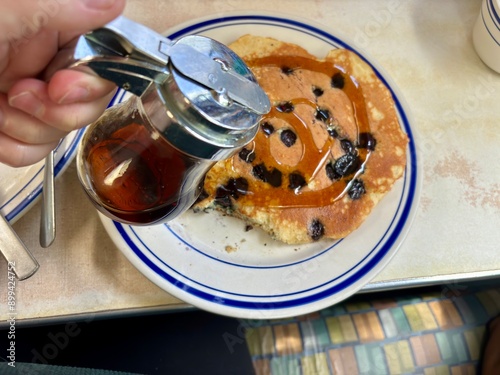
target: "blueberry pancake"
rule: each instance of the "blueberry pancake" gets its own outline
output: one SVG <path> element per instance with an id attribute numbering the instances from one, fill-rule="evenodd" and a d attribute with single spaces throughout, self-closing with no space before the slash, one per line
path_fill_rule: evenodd
<path id="1" fill-rule="evenodd" d="M 250 67 L 274 106 L 261 122 L 259 131 L 255 139 L 232 158 L 218 163 L 210 170 L 205 179 L 203 192 L 194 210 L 217 209 L 244 220 L 250 225 L 260 227 L 274 238 L 289 244 L 307 243 L 326 238 L 336 239 L 343 238 L 359 227 L 375 206 L 404 173 L 408 138 L 401 130 L 391 93 L 366 63 L 352 51 L 341 49 L 331 50 L 324 59 L 318 59 L 299 46 L 270 38 L 245 35 L 230 46 Z"/>

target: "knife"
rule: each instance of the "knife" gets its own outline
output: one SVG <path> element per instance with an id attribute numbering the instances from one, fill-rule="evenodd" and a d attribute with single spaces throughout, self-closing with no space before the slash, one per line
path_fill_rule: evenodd
<path id="1" fill-rule="evenodd" d="M 13 268 L 16 275 L 19 280 L 23 280 L 28 278 L 34 274 L 39 268 L 39 264 L 25 245 L 17 235 L 16 233 L 1 213 L 0 215 L 0 251 L 8 262 L 9 266 Z"/>

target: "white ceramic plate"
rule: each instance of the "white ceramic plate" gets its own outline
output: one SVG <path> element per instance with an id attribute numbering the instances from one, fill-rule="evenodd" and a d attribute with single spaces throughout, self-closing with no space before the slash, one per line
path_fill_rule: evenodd
<path id="1" fill-rule="evenodd" d="M 308 313 L 334 304 L 353 294 L 374 277 L 389 261 L 401 244 L 409 229 L 417 205 L 421 175 L 417 161 L 416 146 L 406 106 L 399 92 L 385 72 L 366 55 L 343 37 L 307 22 L 264 14 L 233 14 L 218 18 L 208 18 L 183 25 L 165 34 L 173 39 L 189 34 L 202 34 L 227 44 L 241 35 L 249 33 L 272 37 L 299 44 L 321 57 L 329 50 L 336 47 L 353 49 L 367 60 L 393 93 L 402 126 L 410 138 L 407 168 L 404 176 L 376 208 L 362 227 L 341 241 L 324 241 L 302 246 L 290 246 L 274 241 L 257 229 L 246 231 L 244 222 L 215 213 L 203 214 L 187 213 L 166 225 L 135 227 L 114 222 L 102 216 L 102 220 L 110 236 L 129 260 L 148 278 L 169 293 L 190 304 L 215 313 L 243 318 L 264 319 L 285 317 Z"/>
<path id="2" fill-rule="evenodd" d="M 41 192 L 43 181 L 44 160 L 30 166 L 19 168 L 12 168 L 0 163 L 0 212 L 12 223 L 21 217 L 37 200 Z M 83 133 L 83 130 L 73 132 L 66 136 L 56 149 L 54 157 L 54 171 L 56 177 L 63 173 L 75 156 L 78 143 Z"/>

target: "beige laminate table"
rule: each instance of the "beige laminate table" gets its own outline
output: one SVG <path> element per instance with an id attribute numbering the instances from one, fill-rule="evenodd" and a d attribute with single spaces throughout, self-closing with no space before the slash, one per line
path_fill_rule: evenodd
<path id="1" fill-rule="evenodd" d="M 405 97 L 413 116 L 413 125 L 420 137 L 419 152 L 423 166 L 423 182 L 420 203 L 412 229 L 394 259 L 364 290 L 390 289 L 441 282 L 457 288 L 463 280 L 500 276 L 500 104 L 500 75 L 487 68 L 475 54 L 471 39 L 471 31 L 480 7 L 480 0 L 380 0 L 376 1 L 304 0 L 194 0 L 180 1 L 158 0 L 129 0 L 124 14 L 159 31 L 198 17 L 242 10 L 294 15 L 318 23 L 347 35 L 372 56 L 391 76 Z M 57 181 L 57 238 L 52 247 L 43 250 L 38 243 L 40 204 L 36 205 L 13 226 L 42 265 L 36 275 L 16 285 L 17 322 L 35 322 L 93 316 L 188 308 L 186 304 L 155 286 L 131 265 L 108 237 L 95 211 L 80 188 L 73 163 Z M 2 257 L 0 267 L 0 322 L 4 322 L 7 315 L 7 265 Z"/>

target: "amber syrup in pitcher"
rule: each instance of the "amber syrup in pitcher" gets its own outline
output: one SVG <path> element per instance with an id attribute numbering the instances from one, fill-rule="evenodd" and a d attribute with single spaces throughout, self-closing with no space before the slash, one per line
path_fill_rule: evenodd
<path id="1" fill-rule="evenodd" d="M 154 129 L 136 114 L 131 116 L 123 123 L 124 119 L 116 118 L 121 123 L 109 123 L 94 127 L 87 137 L 84 152 L 84 163 L 87 174 L 87 180 L 91 187 L 89 194 L 96 194 L 99 209 L 123 221 L 134 224 L 149 224 L 175 217 L 196 199 L 201 189 L 201 182 L 196 170 L 198 162 L 173 147 Z"/>

